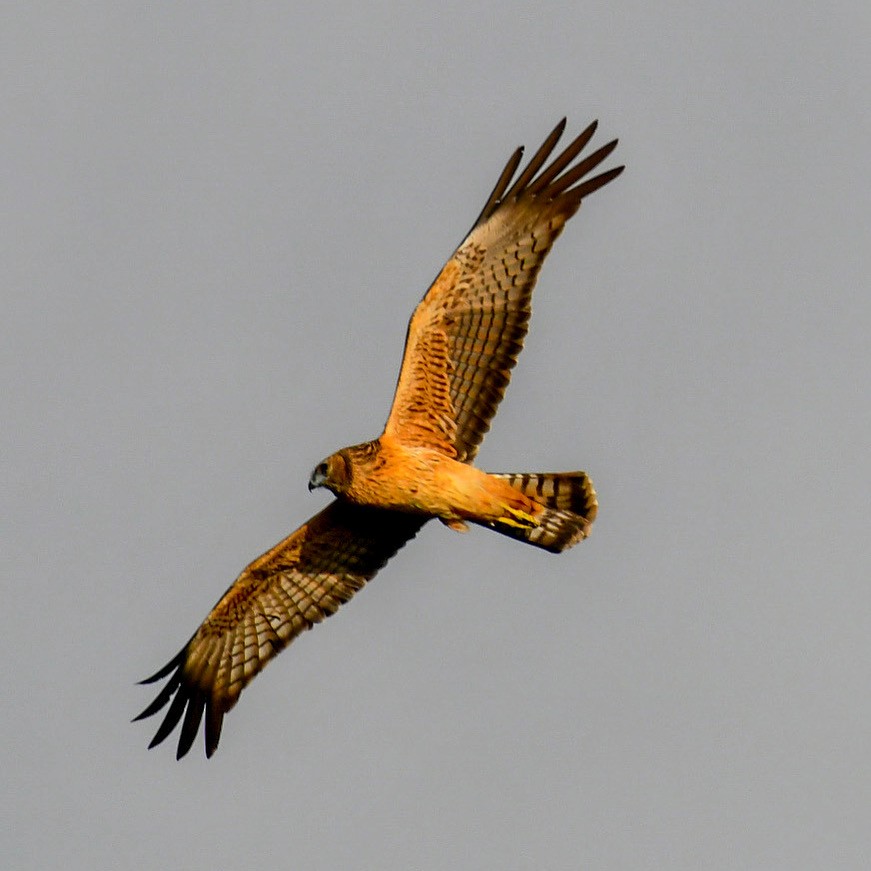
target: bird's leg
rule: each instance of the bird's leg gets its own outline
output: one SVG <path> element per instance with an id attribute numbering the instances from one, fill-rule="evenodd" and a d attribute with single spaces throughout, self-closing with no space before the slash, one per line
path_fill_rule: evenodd
<path id="1" fill-rule="evenodd" d="M 511 506 L 506 506 L 507 511 L 512 517 L 504 516 L 500 518 L 499 522 L 522 529 L 530 529 L 539 526 L 539 520 L 533 516 L 519 509 L 512 508 Z"/>
<path id="2" fill-rule="evenodd" d="M 439 518 L 443 524 L 454 531 L 464 533 L 469 531 L 469 527 L 467 523 L 459 518 L 451 519 Z"/>

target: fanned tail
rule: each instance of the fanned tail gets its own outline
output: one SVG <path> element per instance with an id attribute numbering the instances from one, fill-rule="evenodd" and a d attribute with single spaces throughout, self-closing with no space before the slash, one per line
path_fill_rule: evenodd
<path id="1" fill-rule="evenodd" d="M 597 515 L 598 505 L 596 494 L 589 476 L 583 471 L 558 473 L 489 473 L 506 481 L 529 498 L 545 506 L 544 513 L 538 519 L 538 524 L 533 526 L 501 524 L 495 524 L 490 527 L 505 535 L 555 553 L 568 549 L 589 535 L 591 525 Z"/>

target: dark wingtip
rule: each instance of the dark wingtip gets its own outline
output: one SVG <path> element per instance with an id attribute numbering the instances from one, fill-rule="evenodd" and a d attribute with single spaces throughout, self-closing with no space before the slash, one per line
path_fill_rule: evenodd
<path id="1" fill-rule="evenodd" d="M 168 703 L 178 687 L 180 683 L 181 678 L 180 669 L 176 671 L 164 687 L 160 691 L 153 701 L 138 715 L 131 722 L 135 722 L 149 717 L 155 714 L 163 708 Z"/>
<path id="2" fill-rule="evenodd" d="M 626 166 L 619 166 L 598 175 L 573 189 L 579 199 L 582 199 L 599 189 L 620 175 L 624 170 Z"/>
<path id="3" fill-rule="evenodd" d="M 207 704 L 206 710 L 205 731 L 205 747 L 206 757 L 211 758 L 217 748 L 220 738 L 224 712 L 214 699 L 210 699 Z"/>
<path id="4" fill-rule="evenodd" d="M 147 685 L 158 681 L 168 675 L 182 663 L 187 649 L 187 644 L 177 655 L 158 671 L 151 676 L 137 682 L 137 685 Z"/>
<path id="5" fill-rule="evenodd" d="M 194 743 L 205 711 L 205 748 L 207 757 L 211 757 L 217 748 L 220 737 L 224 711 L 207 693 L 181 680 L 186 647 L 169 663 L 154 675 L 137 683 L 150 684 L 169 675 L 169 679 L 151 703 L 130 722 L 136 722 L 155 715 L 172 702 L 147 749 L 152 749 L 166 740 L 180 722 L 182 723 L 176 754 L 178 760 L 187 755 Z"/>
<path id="6" fill-rule="evenodd" d="M 173 731 L 184 715 L 177 756 L 178 760 L 187 753 L 195 737 L 202 711 L 205 706 L 205 699 L 182 683 L 182 668 L 187 646 L 168 663 L 152 676 L 138 682 L 141 685 L 148 685 L 167 677 L 169 678 L 152 702 L 130 722 L 136 722 L 157 714 L 171 701 L 170 707 L 148 747 L 151 749 L 162 743 Z"/>
<path id="7" fill-rule="evenodd" d="M 184 713 L 188 700 L 188 695 L 182 686 L 176 694 L 168 711 L 157 732 L 149 745 L 149 749 L 151 749 L 164 741 L 175 728 Z"/>
<path id="8" fill-rule="evenodd" d="M 196 737 L 206 703 L 206 696 L 201 690 L 193 690 L 189 695 L 187 702 L 187 708 L 182 726 L 177 749 L 176 759 L 179 760 L 188 753 Z"/>

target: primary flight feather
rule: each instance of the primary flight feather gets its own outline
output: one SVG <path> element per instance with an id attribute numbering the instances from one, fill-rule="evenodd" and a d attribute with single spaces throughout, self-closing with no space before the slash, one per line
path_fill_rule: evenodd
<path id="1" fill-rule="evenodd" d="M 242 689 L 297 635 L 334 612 L 370 579 L 429 520 L 436 517 L 452 529 L 464 531 L 469 521 L 555 553 L 567 549 L 587 536 L 597 510 L 596 492 L 585 472 L 493 474 L 471 466 L 507 386 L 528 329 L 532 293 L 539 270 L 555 239 L 586 197 L 619 175 L 623 166 L 589 177 L 616 147 L 616 139 L 580 160 L 579 156 L 595 132 L 596 121 L 547 164 L 566 126 L 563 118 L 516 178 L 523 151 L 513 153 L 472 229 L 439 274 L 411 316 L 394 401 L 380 438 L 337 451 L 313 470 L 308 488 L 327 487 L 337 496 L 331 504 L 243 570 L 179 654 L 143 684 L 168 679 L 155 699 L 136 719 L 148 717 L 170 706 L 149 747 L 159 744 L 182 722 L 176 758 L 187 754 L 204 719 L 206 756 L 212 756 L 218 744 L 224 715 L 235 705 Z"/>

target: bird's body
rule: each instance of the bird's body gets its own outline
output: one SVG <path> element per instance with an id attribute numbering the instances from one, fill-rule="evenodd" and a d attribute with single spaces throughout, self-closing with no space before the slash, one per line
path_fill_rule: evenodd
<path id="1" fill-rule="evenodd" d="M 205 715 L 206 752 L 209 757 L 217 747 L 224 714 L 234 706 L 243 687 L 292 639 L 333 612 L 367 582 L 428 520 L 437 518 L 452 529 L 465 532 L 471 522 L 551 552 L 562 552 L 587 536 L 597 511 L 596 493 L 586 473 L 487 473 L 472 464 L 505 390 L 528 328 L 533 287 L 545 256 L 582 199 L 620 174 L 622 167 L 586 178 L 616 147 L 616 139 L 579 162 L 575 161 L 596 130 L 593 123 L 545 167 L 565 127 L 562 121 L 514 180 L 523 152 L 519 148 L 507 164 L 475 225 L 417 306 L 409 323 L 404 356 L 389 417 L 380 438 L 337 451 L 314 468 L 308 488 L 328 487 L 337 497 L 330 505 L 244 569 L 181 652 L 146 683 L 169 678 L 159 695 L 136 719 L 150 716 L 172 702 L 150 746 L 161 743 L 183 718 L 177 756 L 187 753 Z"/>
<path id="2" fill-rule="evenodd" d="M 448 522 L 469 521 L 485 525 L 512 518 L 512 513 L 524 513 L 534 518 L 542 513 L 543 507 L 501 478 L 446 456 L 438 450 L 416 445 L 406 445 L 387 435 L 376 440 L 341 450 L 324 462 L 333 475 L 322 480 L 315 474 L 316 486 L 327 486 L 337 495 L 355 504 L 421 514 Z"/>

